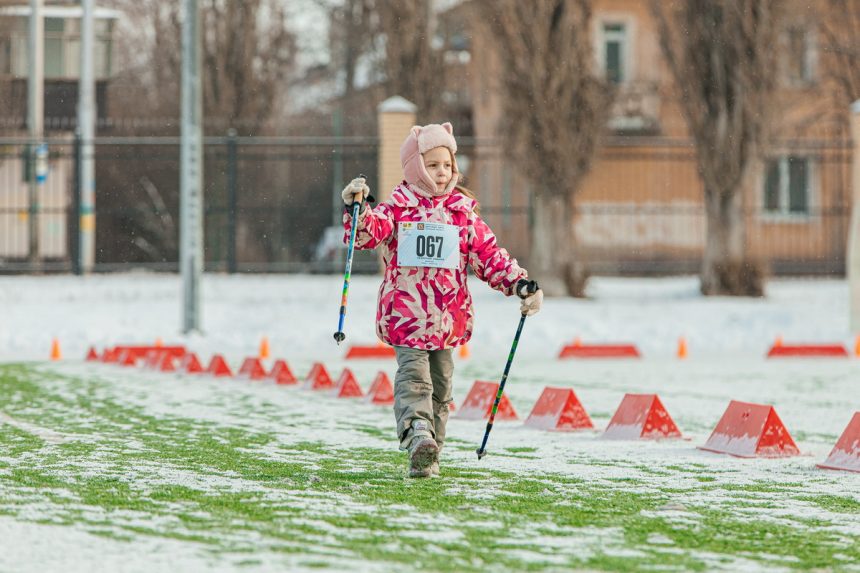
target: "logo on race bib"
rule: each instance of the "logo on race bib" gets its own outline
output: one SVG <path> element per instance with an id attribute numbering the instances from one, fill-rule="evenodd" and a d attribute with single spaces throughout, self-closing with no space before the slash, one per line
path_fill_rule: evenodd
<path id="1" fill-rule="evenodd" d="M 417 228 L 419 231 L 424 230 L 424 224 L 422 223 L 418 223 L 417 226 Z"/>

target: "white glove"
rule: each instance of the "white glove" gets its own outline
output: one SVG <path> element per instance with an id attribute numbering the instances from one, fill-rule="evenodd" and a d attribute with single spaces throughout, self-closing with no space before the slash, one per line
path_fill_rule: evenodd
<path id="1" fill-rule="evenodd" d="M 543 299 L 543 292 L 534 281 L 530 281 L 526 279 L 520 279 L 515 288 L 515 293 L 522 299 L 520 309 L 522 314 L 526 316 L 531 316 L 537 313 L 540 309 Z M 533 288 L 538 287 L 535 292 L 529 292 L 529 288 Z"/>
<path id="2" fill-rule="evenodd" d="M 540 310 L 543 299 L 543 293 L 542 289 L 538 289 L 538 290 L 521 301 L 521 305 L 520 309 L 521 313 L 527 316 L 531 316 L 535 314 Z"/>
<path id="3" fill-rule="evenodd" d="M 361 201 L 370 194 L 370 190 L 365 182 L 365 178 L 360 177 L 352 180 L 344 189 L 342 193 L 342 198 L 345 204 L 348 206 L 352 205 L 355 201 Z"/>

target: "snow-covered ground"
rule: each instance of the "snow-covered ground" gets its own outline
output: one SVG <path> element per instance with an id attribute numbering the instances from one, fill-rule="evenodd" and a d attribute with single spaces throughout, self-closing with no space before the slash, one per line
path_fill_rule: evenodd
<path id="1" fill-rule="evenodd" d="M 618 480 L 631 479 L 631 492 L 662 492 L 670 497 L 662 517 L 682 523 L 696 520 L 690 506 L 728 507 L 767 501 L 769 509 L 737 507 L 738 514 L 776 520 L 801 517 L 826 521 L 829 527 L 848 539 L 860 537 L 857 512 L 835 512 L 796 499 L 801 495 L 828 495 L 860 501 L 860 474 L 818 470 L 814 464 L 823 460 L 860 404 L 858 359 L 768 360 L 763 357 L 777 335 L 790 342 L 842 342 L 853 351 L 853 337 L 848 327 L 848 290 L 845 281 L 771 281 L 765 299 L 703 298 L 695 278 L 660 279 L 593 279 L 587 300 L 547 299 L 541 312 L 527 321 L 506 390 L 521 418 L 525 418 L 545 385 L 573 387 L 599 431 L 554 434 L 528 429 L 518 422 L 497 423 L 489 442 L 490 455 L 479 464 L 521 475 L 554 474 L 618 488 Z M 262 336 L 268 336 L 274 357 L 286 358 L 297 374 L 304 375 L 314 361 L 323 361 L 334 375 L 348 365 L 365 388 L 379 368 L 394 374 L 393 361 L 344 361 L 345 347 L 334 344 L 342 278 L 333 276 L 205 276 L 203 288 L 203 334 L 181 337 L 180 279 L 169 275 L 133 274 L 84 277 L 0 277 L 0 362 L 46 361 L 53 337 L 61 341 L 65 362 L 40 366 L 44 372 L 109 380 L 99 391 L 118 403 L 143 409 L 154 416 L 186 416 L 278 435 L 279 443 L 288 445 L 320 440 L 341 448 L 358 444 L 395 449 L 391 411 L 320 396 L 300 389 L 213 380 L 178 384 L 176 376 L 80 362 L 88 347 L 161 340 L 186 344 L 205 359 L 215 352 L 223 353 L 233 365 L 256 352 Z M 780 460 L 742 459 L 699 451 L 731 399 L 773 404 L 804 455 Z M 457 360 L 454 401 L 459 405 L 474 380 L 498 380 L 518 321 L 518 303 L 471 279 L 477 316 L 470 358 Z M 650 443 L 600 440 L 599 435 L 626 392 L 658 393 L 687 439 Z M 377 277 L 353 277 L 346 324 L 347 343 L 373 343 Z M 641 360 L 556 360 L 560 347 L 578 337 L 584 342 L 633 342 L 644 352 Z M 448 426 L 452 447 L 446 448 L 445 463 L 464 468 L 477 466 L 473 448 L 483 434 L 484 422 L 453 419 Z M 1 518 L 0 535 L 29 544 L 48 526 Z M 211 562 L 190 558 L 173 542 L 142 538 L 126 550 L 144 555 L 149 551 L 175 551 L 197 569 Z M 92 553 L 121 561 L 123 542 L 95 538 L 77 562 L 84 571 Z M 52 442 L 76 439 L 8 416 L 0 420 Z M 698 555 L 716 569 L 770 570 L 765 561 L 726 561 Z M 588 544 L 607 548 L 605 528 L 558 552 L 580 552 Z M 67 546 L 86 545 L 83 531 L 58 535 Z M 52 562 L 36 551 L 25 558 L 33 571 Z M 674 355 L 681 335 L 688 341 L 689 359 L 680 362 Z M 376 439 L 354 431 L 354 425 L 379 429 Z M 263 564 L 284 563 L 263 551 Z M 50 381 L 45 388 L 62 392 L 62 382 Z M 282 420 L 291 420 L 290 432 L 278 432 Z M 763 482 L 777 488 L 771 492 L 756 490 Z M 237 480 L 230 488 L 255 487 Z M 510 447 L 524 455 L 500 455 Z M 241 413 L 230 409 L 230 403 L 242 403 Z M 709 487 L 700 487 L 704 472 Z"/>
<path id="2" fill-rule="evenodd" d="M 854 342 L 848 327 L 848 291 L 846 281 L 772 280 L 765 299 L 701 297 L 696 277 L 659 279 L 592 279 L 588 299 L 549 298 L 540 313 L 526 321 L 507 389 L 520 415 L 526 415 L 545 385 L 573 386 L 589 413 L 598 420 L 610 417 L 625 392 L 658 393 L 686 433 L 696 429 L 704 438 L 731 399 L 773 404 L 789 428 L 810 435 L 837 436 L 860 405 L 860 393 L 856 388 L 860 359 L 765 360 L 764 356 L 777 336 L 791 342 L 842 342 L 853 352 Z M 374 320 L 379 277 L 359 276 L 352 278 L 343 347 L 333 343 L 343 279 L 337 276 L 209 275 L 204 277 L 202 304 L 203 334 L 181 336 L 181 281 L 176 275 L 132 274 L 77 277 L 0 277 L 0 362 L 46 360 L 53 337 L 59 340 L 66 360 L 81 360 L 89 347 L 148 342 L 185 343 L 205 360 L 213 353 L 223 353 L 236 368 L 244 357 L 256 355 L 262 336 L 268 337 L 274 357 L 285 358 L 300 377 L 317 361 L 325 363 L 334 375 L 347 365 L 354 369 L 365 388 L 380 367 L 394 373 L 393 361 L 343 361 L 349 343 L 375 344 Z M 468 360 L 460 360 L 455 375 L 455 399 L 461 400 L 475 379 L 499 380 L 518 320 L 518 303 L 472 278 L 470 282 L 476 305 L 476 325 Z M 559 349 L 579 336 L 583 342 L 633 342 L 642 350 L 642 360 L 556 360 Z M 683 362 L 676 358 L 677 340 L 682 336 L 688 341 L 689 357 Z M 828 447 L 824 442 L 814 451 L 819 458 Z"/>
<path id="3" fill-rule="evenodd" d="M 332 344 L 332 334 L 336 329 L 343 278 L 336 276 L 304 275 L 205 275 L 202 290 L 202 336 L 180 337 L 182 284 L 178 276 L 142 273 L 83 277 L 55 276 L 0 276 L 0 361 L 47 359 L 52 337 L 58 338 L 68 358 L 82 357 L 90 344 L 100 346 L 162 339 L 166 342 L 184 342 L 201 352 L 219 351 L 236 358 L 256 352 L 261 336 L 269 336 L 274 353 L 297 359 L 328 360 L 341 356 L 343 349 Z M 848 320 L 848 289 L 845 281 L 771 281 L 765 299 L 701 297 L 696 277 L 659 279 L 593 278 L 587 300 L 547 299 L 541 313 L 528 321 L 517 355 L 525 360 L 552 361 L 561 346 L 579 336 L 584 342 L 625 341 L 637 343 L 648 360 L 673 358 L 679 336 L 687 337 L 691 362 L 706 359 L 731 361 L 760 359 L 778 335 L 791 341 L 832 341 L 854 346 Z M 479 361 L 506 357 L 518 319 L 517 304 L 472 278 L 470 282 L 478 315 L 471 349 Z M 352 278 L 346 322 L 347 343 L 373 343 L 378 276 L 356 276 Z"/>

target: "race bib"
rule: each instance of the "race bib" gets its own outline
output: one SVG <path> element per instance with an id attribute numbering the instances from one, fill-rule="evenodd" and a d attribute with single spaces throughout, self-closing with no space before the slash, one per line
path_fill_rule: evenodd
<path id="1" fill-rule="evenodd" d="M 455 225 L 427 222 L 410 222 L 400 221 L 398 231 L 398 266 L 410 266 L 431 267 L 453 269 L 459 267 L 459 227 Z"/>

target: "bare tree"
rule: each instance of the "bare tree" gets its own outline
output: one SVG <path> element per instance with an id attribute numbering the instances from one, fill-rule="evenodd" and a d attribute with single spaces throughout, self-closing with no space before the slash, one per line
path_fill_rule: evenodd
<path id="1" fill-rule="evenodd" d="M 768 135 L 778 70 L 776 45 L 780 28 L 779 0 L 700 0 L 696 2 L 651 0 L 651 10 L 659 27 L 661 48 L 675 81 L 682 109 L 696 146 L 698 169 L 703 182 L 707 229 L 701 276 L 701 291 L 707 295 L 734 295 L 761 296 L 763 292 L 763 270 L 760 264 L 749 260 L 745 253 L 745 226 L 742 189 Z"/>
<path id="2" fill-rule="evenodd" d="M 277 0 L 205 0 L 202 9 L 204 127 L 207 133 L 222 135 L 232 126 L 241 135 L 265 135 L 277 113 L 276 105 L 284 99 L 297 50 L 293 34 L 286 25 L 285 4 Z M 181 2 L 166 3 L 155 0 L 112 0 L 112 5 L 124 13 L 116 38 L 117 74 L 111 81 L 111 119 L 130 133 L 153 135 L 174 135 L 178 133 L 181 67 Z M 115 210 L 124 215 L 100 221 L 101 236 L 107 240 L 100 248 L 118 254 L 121 260 L 176 260 L 176 228 L 166 223 L 171 218 L 178 220 L 178 162 L 154 158 L 160 151 L 151 146 L 139 146 L 136 161 L 99 162 L 98 183 L 117 192 L 101 195 L 100 206 L 106 213 Z M 285 162 L 263 160 L 247 161 L 240 157 L 238 232 L 245 239 L 239 250 L 272 261 L 281 247 L 278 234 L 271 231 L 283 197 L 283 187 L 274 182 L 281 180 Z M 226 205 L 225 168 L 207 168 L 206 200 L 209 205 Z M 222 240 L 214 227 L 206 232 L 207 247 Z M 207 154 L 206 161 L 210 166 L 220 158 Z M 119 242 L 116 237 L 135 237 L 134 241 Z"/>
<path id="3" fill-rule="evenodd" d="M 578 258 L 574 225 L 574 197 L 591 166 L 612 102 L 612 91 L 604 81 L 596 76 L 590 38 L 591 4 L 590 0 L 537 0 L 526 2 L 519 0 L 481 0 L 476 2 L 482 20 L 488 24 L 489 36 L 495 40 L 501 73 L 500 82 L 504 121 L 500 127 L 507 143 L 506 148 L 532 183 L 535 222 L 532 226 L 530 266 L 547 294 L 583 296 L 588 274 L 583 261 Z"/>
<path id="4" fill-rule="evenodd" d="M 294 35 L 287 27 L 283 4 L 275 0 L 207 0 L 202 10 L 204 81 L 204 116 L 208 119 L 218 119 L 222 125 L 235 127 L 245 134 L 259 134 L 271 118 L 276 104 L 286 87 L 286 79 L 293 66 L 297 50 Z M 179 80 L 181 76 L 181 7 L 179 3 L 165 3 L 154 0 L 115 0 L 115 4 L 127 15 L 125 35 L 119 49 L 123 62 L 123 74 L 118 78 L 122 91 L 140 89 L 136 96 L 145 95 L 143 102 L 149 109 L 141 110 L 137 100 L 132 108 L 136 114 L 146 111 L 164 117 L 177 117 L 179 107 Z"/>
<path id="5" fill-rule="evenodd" d="M 206 79 L 209 89 L 204 91 L 205 113 L 245 122 L 250 130 L 259 131 L 271 116 L 280 91 L 284 89 L 288 73 L 292 68 L 296 52 L 295 38 L 286 25 L 286 17 L 282 3 L 272 0 L 249 0 L 235 1 L 209 0 L 204 13 L 204 61 L 206 68 Z"/>
<path id="6" fill-rule="evenodd" d="M 838 88 L 835 92 L 841 109 L 847 111 L 850 104 L 860 98 L 860 0 L 828 0 L 826 15 L 821 21 L 822 42 L 821 47 L 825 64 L 825 72 L 829 79 L 833 80 Z"/>
<path id="7" fill-rule="evenodd" d="M 385 37 L 385 57 L 383 63 L 386 79 L 387 93 L 399 95 L 417 104 L 419 120 L 435 119 L 441 108 L 440 92 L 444 69 L 443 51 L 433 47 L 435 17 L 431 0 L 417 0 L 406 2 L 399 0 L 374 0 L 378 32 Z"/>
<path id="8" fill-rule="evenodd" d="M 349 102 L 355 89 L 357 68 L 360 58 L 371 50 L 373 43 L 373 34 L 369 33 L 373 23 L 373 0 L 344 0 L 333 5 L 324 4 L 330 13 L 330 39 L 332 58 L 335 62 L 335 67 L 343 73 L 343 99 Z"/>

